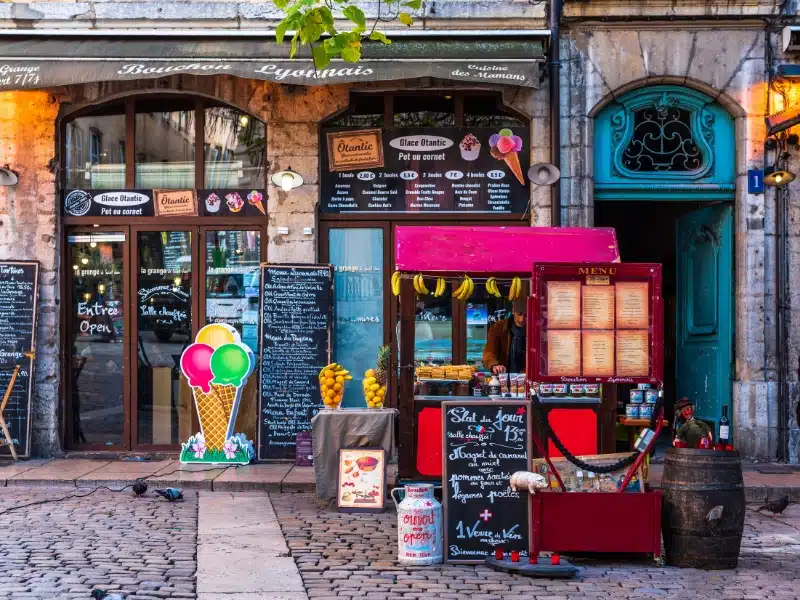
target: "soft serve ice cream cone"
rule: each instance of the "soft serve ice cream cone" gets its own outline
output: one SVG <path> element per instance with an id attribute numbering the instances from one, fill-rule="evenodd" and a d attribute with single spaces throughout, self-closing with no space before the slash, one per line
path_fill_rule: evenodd
<path id="1" fill-rule="evenodd" d="M 504 128 L 497 134 L 492 135 L 489 140 L 490 148 L 490 154 L 495 158 L 499 160 L 503 160 L 511 170 L 520 184 L 525 185 L 525 181 L 518 154 L 522 149 L 522 140 L 519 136 L 515 136 L 510 129 Z"/>

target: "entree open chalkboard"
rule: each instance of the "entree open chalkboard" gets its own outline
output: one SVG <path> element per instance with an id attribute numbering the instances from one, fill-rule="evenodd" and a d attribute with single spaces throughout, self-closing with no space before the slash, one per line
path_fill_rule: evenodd
<path id="1" fill-rule="evenodd" d="M 507 552 L 518 550 L 522 556 L 527 556 L 529 544 L 530 505 L 527 492 L 513 491 L 508 484 L 514 472 L 529 469 L 531 452 L 530 443 L 530 404 L 526 401 L 475 401 L 463 400 L 442 402 L 443 428 L 443 474 L 444 550 L 446 562 L 481 562 L 497 548 Z"/>
<path id="2" fill-rule="evenodd" d="M 6 392 L 11 381 L 15 367 L 19 367 L 3 416 L 14 444 L 18 457 L 27 457 L 30 453 L 30 411 L 33 382 L 33 373 L 38 302 L 38 281 L 39 263 L 30 261 L 0 261 L 0 357 L 0 401 Z M 11 454 L 4 437 L 0 433 L 0 456 L 7 456 Z"/>
<path id="3" fill-rule="evenodd" d="M 321 368 L 330 363 L 333 303 L 333 268 L 329 265 L 288 265 L 264 264 L 261 268 L 260 359 L 260 394 L 259 459 L 295 459 L 297 433 L 311 430 L 310 420 L 322 406 L 318 391 L 318 374 Z"/>

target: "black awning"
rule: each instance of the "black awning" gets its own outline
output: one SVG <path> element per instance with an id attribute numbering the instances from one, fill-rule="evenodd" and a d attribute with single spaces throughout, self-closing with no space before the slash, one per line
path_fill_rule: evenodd
<path id="1" fill-rule="evenodd" d="M 91 82 L 158 78 L 176 74 L 208 75 L 223 74 L 290 84 L 319 85 L 432 77 L 478 83 L 492 83 L 538 88 L 540 70 L 539 64 L 544 58 L 543 38 L 513 39 L 399 39 L 388 45 L 372 42 L 365 44 L 361 61 L 354 64 L 335 59 L 326 69 L 315 70 L 307 48 L 302 48 L 295 60 L 288 59 L 289 45 L 267 40 L 235 38 L 219 39 L 178 38 L 50 37 L 46 39 L 24 36 L 0 37 L 0 90 L 30 89 Z"/>

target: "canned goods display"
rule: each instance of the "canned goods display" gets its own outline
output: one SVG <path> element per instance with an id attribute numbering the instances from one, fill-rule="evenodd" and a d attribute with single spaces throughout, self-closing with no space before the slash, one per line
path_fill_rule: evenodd
<path id="1" fill-rule="evenodd" d="M 600 384 L 584 384 L 584 391 L 585 395 L 590 396 L 600 396 Z"/>
<path id="2" fill-rule="evenodd" d="M 570 384 L 569 388 L 570 390 L 570 395 L 574 397 L 579 396 L 583 396 L 584 392 L 585 392 L 585 388 L 584 384 Z"/>
<path id="3" fill-rule="evenodd" d="M 639 418 L 640 414 L 639 409 L 640 409 L 639 405 L 629 404 L 626 407 L 626 418 Z"/>
<path id="4" fill-rule="evenodd" d="M 645 400 L 647 404 L 656 404 L 658 397 L 658 390 L 647 390 L 645 393 Z"/>
<path id="5" fill-rule="evenodd" d="M 558 396 L 566 396 L 567 392 L 568 384 L 553 384 L 553 395 Z"/>
<path id="6" fill-rule="evenodd" d="M 553 384 L 545 383 L 539 384 L 539 395 L 545 397 L 553 395 Z"/>
<path id="7" fill-rule="evenodd" d="M 639 407 L 639 418 L 651 418 L 653 414 L 654 406 L 651 404 L 646 404 Z"/>
<path id="8" fill-rule="evenodd" d="M 634 404 L 639 404 L 643 403 L 644 399 L 644 394 L 643 390 L 630 390 L 630 402 Z"/>

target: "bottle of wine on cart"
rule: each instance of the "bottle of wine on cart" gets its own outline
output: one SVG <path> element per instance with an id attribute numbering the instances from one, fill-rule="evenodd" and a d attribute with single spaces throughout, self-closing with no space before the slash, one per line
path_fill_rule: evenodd
<path id="1" fill-rule="evenodd" d="M 725 445 L 730 444 L 730 429 L 729 420 L 727 414 L 728 405 L 723 405 L 722 410 L 722 415 L 719 424 L 719 443 Z"/>

